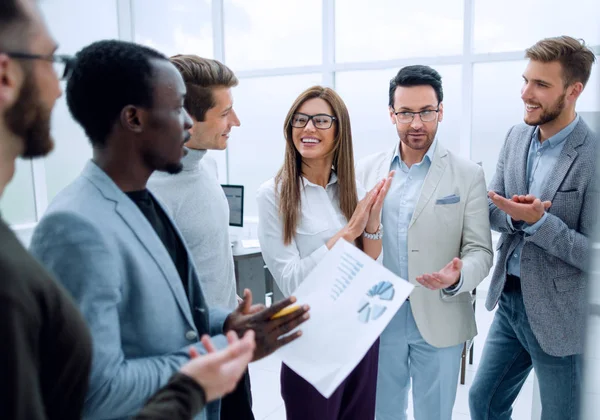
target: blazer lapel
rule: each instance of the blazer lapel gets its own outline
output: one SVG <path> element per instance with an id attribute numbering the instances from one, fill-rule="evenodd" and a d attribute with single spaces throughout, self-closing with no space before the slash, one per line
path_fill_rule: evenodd
<path id="1" fill-rule="evenodd" d="M 397 143 L 392 150 L 388 153 L 385 156 L 381 163 L 378 167 L 376 173 L 376 178 L 373 183 L 374 185 L 378 182 L 385 178 L 389 173 L 392 161 L 393 158 L 399 146 Z"/>
<path id="2" fill-rule="evenodd" d="M 194 325 L 191 313 L 190 304 L 186 296 L 182 281 L 188 282 L 190 279 L 181 279 L 177 270 L 167 250 L 151 225 L 141 212 L 135 203 L 123 192 L 117 186 L 104 172 L 91 161 L 84 170 L 84 175 L 99 188 L 105 198 L 115 202 L 115 211 L 130 228 L 138 239 L 141 245 L 155 261 L 177 300 L 181 310 L 190 325 Z"/>
<path id="3" fill-rule="evenodd" d="M 585 139 L 587 128 L 581 120 L 577 125 L 571 134 L 565 139 L 565 143 L 563 148 L 552 172 L 552 176 L 548 177 L 547 183 L 543 189 L 540 199 L 543 201 L 547 200 L 552 201 L 557 191 L 572 165 L 578 154 L 575 148 L 581 145 Z"/>
<path id="4" fill-rule="evenodd" d="M 420 195 L 411 220 L 409 226 L 409 230 L 424 209 L 424 208 L 431 198 L 437 187 L 441 179 L 447 165 L 447 152 L 438 141 L 436 149 L 434 152 L 434 157 L 429 170 L 424 181 Z"/>
<path id="5" fill-rule="evenodd" d="M 515 177 L 517 184 L 517 189 L 516 194 L 520 195 L 524 195 L 528 194 L 527 175 L 527 162 L 531 143 L 535 129 L 535 127 L 527 127 L 525 131 L 525 136 L 521 135 L 520 138 L 524 137 L 525 141 L 518 141 L 515 153 L 516 170 Z M 507 190 L 507 195 L 513 196 Z"/>

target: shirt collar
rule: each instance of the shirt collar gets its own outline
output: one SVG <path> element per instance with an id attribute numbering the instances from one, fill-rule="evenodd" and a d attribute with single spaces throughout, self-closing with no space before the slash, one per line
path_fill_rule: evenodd
<path id="1" fill-rule="evenodd" d="M 327 187 L 336 183 L 337 183 L 338 178 L 336 172 L 332 170 L 330 176 L 329 183 L 325 186 Z M 322 187 L 319 185 L 315 184 L 311 182 L 303 176 L 302 178 L 303 186 L 305 187 L 309 186 L 316 187 Z"/>
<path id="2" fill-rule="evenodd" d="M 565 141 L 568 136 L 572 133 L 576 126 L 579 122 L 580 116 L 576 114 L 576 118 L 568 125 L 560 131 L 546 140 L 544 143 L 548 143 L 550 147 L 555 147 Z M 537 126 L 533 134 L 533 140 L 539 142 L 539 126 Z"/>

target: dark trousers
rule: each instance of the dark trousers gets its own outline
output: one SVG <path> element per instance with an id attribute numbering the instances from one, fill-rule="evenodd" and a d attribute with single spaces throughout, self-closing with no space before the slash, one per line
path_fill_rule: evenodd
<path id="1" fill-rule="evenodd" d="M 221 401 L 221 409 L 220 420 L 255 420 L 252 410 L 252 403 L 251 386 L 249 373 L 247 370 L 244 375 L 233 392 L 225 396 Z"/>
<path id="2" fill-rule="evenodd" d="M 375 416 L 375 406 L 379 344 L 378 339 L 357 366 L 328 399 L 324 398 L 316 389 L 283 363 L 281 373 L 281 392 L 285 403 L 287 420 L 373 420 Z"/>

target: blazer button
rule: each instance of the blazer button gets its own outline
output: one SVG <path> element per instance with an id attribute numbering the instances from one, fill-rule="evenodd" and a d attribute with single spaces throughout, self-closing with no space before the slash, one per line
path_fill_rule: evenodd
<path id="1" fill-rule="evenodd" d="M 191 330 L 187 332 L 186 332 L 185 336 L 187 340 L 192 341 L 197 339 L 197 334 L 195 331 Z"/>

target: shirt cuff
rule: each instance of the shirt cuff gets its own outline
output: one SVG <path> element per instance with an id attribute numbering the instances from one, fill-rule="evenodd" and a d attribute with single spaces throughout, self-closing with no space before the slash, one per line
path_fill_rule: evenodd
<path id="1" fill-rule="evenodd" d="M 459 280 L 457 284 L 444 289 L 442 289 L 442 292 L 447 295 L 452 296 L 456 294 L 456 293 L 461 287 L 463 283 L 463 275 L 462 271 L 461 271 Z"/>
<path id="2" fill-rule="evenodd" d="M 543 224 L 547 218 L 548 215 L 545 211 L 543 215 L 535 224 L 531 225 L 526 224 L 524 228 L 523 227 L 523 231 L 529 235 L 534 235 L 539 229 Z"/>
<path id="3" fill-rule="evenodd" d="M 525 222 L 520 221 L 513 224 L 513 222 L 511 216 L 507 214 L 506 217 L 507 217 L 507 221 L 510 227 L 513 231 L 520 231 L 523 229 L 524 223 Z"/>

